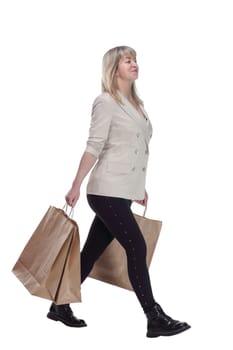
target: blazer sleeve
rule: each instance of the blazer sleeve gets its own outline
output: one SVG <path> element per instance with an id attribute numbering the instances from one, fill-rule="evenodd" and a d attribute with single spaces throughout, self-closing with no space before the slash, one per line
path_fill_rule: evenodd
<path id="1" fill-rule="evenodd" d="M 95 99 L 92 108 L 91 122 L 89 130 L 89 136 L 87 142 L 86 151 L 92 154 L 98 158 L 101 153 L 106 141 L 108 137 L 112 116 L 111 109 L 108 102 L 101 95 Z"/>

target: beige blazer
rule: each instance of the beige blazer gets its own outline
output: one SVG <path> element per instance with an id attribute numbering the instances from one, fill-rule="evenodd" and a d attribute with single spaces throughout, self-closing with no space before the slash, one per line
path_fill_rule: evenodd
<path id="1" fill-rule="evenodd" d="M 145 111 L 143 110 L 147 118 L 143 118 L 129 101 L 120 94 L 124 105 L 118 104 L 108 93 L 103 93 L 95 99 L 93 105 L 91 122 L 87 144 L 86 151 L 96 156 L 98 159 L 90 175 L 87 187 L 87 193 L 92 194 L 117 197 L 135 200 L 143 199 L 145 194 L 145 186 L 147 165 L 149 153 L 149 142 L 152 135 L 152 128 L 151 123 Z"/>

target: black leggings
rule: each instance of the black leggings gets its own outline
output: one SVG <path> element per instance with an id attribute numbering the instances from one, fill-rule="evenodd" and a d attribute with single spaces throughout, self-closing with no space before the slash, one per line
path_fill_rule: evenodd
<path id="1" fill-rule="evenodd" d="M 128 266 L 128 273 L 130 281 L 144 312 L 147 312 L 154 306 L 155 302 L 152 291 L 146 260 L 146 245 L 143 236 L 131 210 L 131 201 L 123 198 L 110 197 L 95 195 L 87 195 L 88 203 L 96 215 L 90 228 L 88 236 L 81 253 L 81 282 L 83 282 L 89 274 L 95 262 L 112 240 L 116 238 L 126 251 Z"/>

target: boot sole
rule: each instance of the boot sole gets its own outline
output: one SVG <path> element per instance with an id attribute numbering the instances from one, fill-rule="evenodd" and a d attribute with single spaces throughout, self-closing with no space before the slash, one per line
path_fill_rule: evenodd
<path id="1" fill-rule="evenodd" d="M 77 325 L 71 324 L 67 322 L 62 318 L 57 315 L 57 314 L 50 312 L 47 314 L 47 318 L 48 318 L 54 321 L 59 321 L 66 325 L 66 326 L 79 328 L 84 327 L 88 326 L 87 325 L 86 323 L 82 323 L 79 325 L 75 324 Z"/>
<path id="2" fill-rule="evenodd" d="M 148 331 L 146 335 L 147 337 L 152 338 L 162 336 L 171 336 L 182 333 L 183 332 L 191 328 L 191 326 L 187 326 L 178 330 L 170 331 L 169 333 L 161 330 L 162 331 L 157 330 L 159 331 Z"/>

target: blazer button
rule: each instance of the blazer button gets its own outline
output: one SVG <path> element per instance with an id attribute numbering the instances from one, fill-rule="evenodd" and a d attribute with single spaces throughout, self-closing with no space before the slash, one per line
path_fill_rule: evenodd
<path id="1" fill-rule="evenodd" d="M 138 150 L 136 148 L 134 152 L 136 154 L 138 154 Z"/>
<path id="2" fill-rule="evenodd" d="M 146 171 L 146 167 L 143 167 L 142 170 L 143 171 L 145 172 Z"/>
<path id="3" fill-rule="evenodd" d="M 134 167 L 130 170 L 135 171 L 136 169 L 136 167 Z"/>
<path id="4" fill-rule="evenodd" d="M 149 154 L 148 150 L 146 150 L 145 153 L 147 156 Z"/>
<path id="5" fill-rule="evenodd" d="M 141 133 L 137 133 L 136 135 L 138 139 L 140 135 L 140 134 Z"/>

